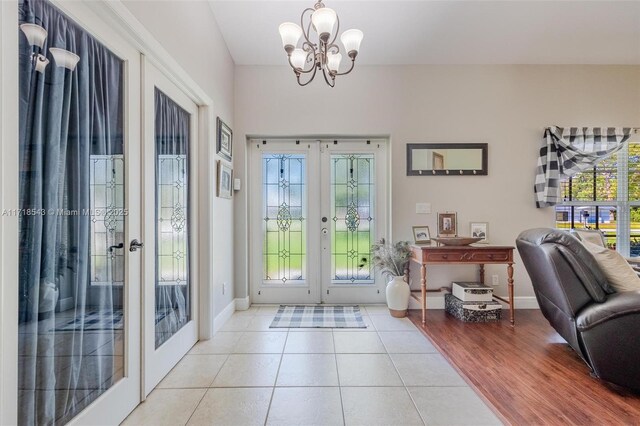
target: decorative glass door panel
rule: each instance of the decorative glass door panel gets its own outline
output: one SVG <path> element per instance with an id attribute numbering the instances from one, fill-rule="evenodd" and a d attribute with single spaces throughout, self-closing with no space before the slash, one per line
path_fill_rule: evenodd
<path id="1" fill-rule="evenodd" d="M 157 258 L 156 283 L 156 349 L 190 320 L 189 304 L 190 298 L 189 292 L 188 231 L 187 223 L 188 211 L 188 160 L 186 155 L 180 154 L 167 155 L 160 153 L 157 157 L 157 205 L 156 209 L 157 225 L 156 254 Z M 187 150 L 183 145 L 182 150 Z"/>
<path id="2" fill-rule="evenodd" d="M 124 285 L 124 228 L 125 224 L 124 179 L 124 155 L 90 155 L 90 177 L 91 234 L 93 238 L 91 242 L 91 285 Z"/>
<path id="3" fill-rule="evenodd" d="M 264 214 L 263 237 L 263 284 L 304 285 L 306 280 L 306 184 L 306 159 L 304 155 L 297 154 L 264 154 L 262 159 L 263 181 L 263 210 Z"/>
<path id="4" fill-rule="evenodd" d="M 371 263 L 371 246 L 375 240 L 375 158 L 373 154 L 332 154 L 330 158 L 331 182 L 331 284 L 372 284 L 375 278 Z"/>

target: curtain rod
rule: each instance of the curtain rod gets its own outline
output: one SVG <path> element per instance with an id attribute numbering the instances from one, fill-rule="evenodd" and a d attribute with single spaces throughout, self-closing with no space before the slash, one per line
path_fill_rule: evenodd
<path id="1" fill-rule="evenodd" d="M 631 132 L 636 133 L 640 133 L 640 127 L 630 127 L 631 131 Z M 616 127 L 628 127 L 626 126 L 613 126 Z M 549 126 L 552 127 L 560 127 L 558 126 Z M 549 128 L 548 126 L 547 128 Z"/>

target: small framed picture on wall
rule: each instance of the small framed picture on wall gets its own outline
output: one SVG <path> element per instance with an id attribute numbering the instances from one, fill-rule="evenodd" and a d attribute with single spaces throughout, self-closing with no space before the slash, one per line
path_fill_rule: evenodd
<path id="1" fill-rule="evenodd" d="M 221 156 L 227 160 L 232 162 L 232 131 L 229 126 L 220 119 L 220 117 L 217 117 L 217 145 L 216 152 Z"/>
<path id="2" fill-rule="evenodd" d="M 217 188 L 217 196 L 223 198 L 232 198 L 232 168 L 224 162 L 218 159 Z"/>
<path id="3" fill-rule="evenodd" d="M 445 213 L 438 213 L 438 235 L 441 236 L 452 236 L 452 237 L 457 235 L 457 214 L 454 212 L 447 212 Z"/>
<path id="4" fill-rule="evenodd" d="M 484 238 L 477 243 L 481 243 L 488 244 L 488 222 L 470 222 L 470 236 L 476 238 Z"/>

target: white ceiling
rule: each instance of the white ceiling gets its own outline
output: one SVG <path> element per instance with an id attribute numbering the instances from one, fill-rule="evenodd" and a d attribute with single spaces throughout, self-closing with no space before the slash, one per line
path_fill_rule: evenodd
<path id="1" fill-rule="evenodd" d="M 364 36 L 358 61 L 362 64 L 640 64 L 640 1 L 484 1 L 480 0 L 466 1 L 383 1 L 325 0 L 325 5 L 336 10 L 341 20 L 341 31 L 351 28 L 362 29 Z M 209 0 L 215 16 L 234 60 L 238 65 L 285 65 L 286 58 L 278 33 L 279 24 L 286 21 L 299 22 L 300 14 L 304 8 L 313 6 L 314 0 L 275 1 L 271 0 Z"/>

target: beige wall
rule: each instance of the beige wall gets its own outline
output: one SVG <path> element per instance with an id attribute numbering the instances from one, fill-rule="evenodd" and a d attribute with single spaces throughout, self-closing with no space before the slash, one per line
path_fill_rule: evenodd
<path id="1" fill-rule="evenodd" d="M 469 221 L 488 221 L 491 244 L 513 244 L 518 233 L 528 228 L 554 225 L 552 209 L 535 209 L 532 190 L 537 156 L 544 127 L 550 125 L 571 126 L 640 126 L 640 66 L 455 66 L 399 66 L 357 67 L 351 75 L 339 78 L 334 89 L 327 87 L 321 78 L 304 88 L 298 87 L 291 70 L 284 67 L 236 66 L 235 91 L 234 165 L 236 176 L 242 177 L 246 188 L 246 135 L 390 135 L 392 150 L 392 230 L 394 239 L 412 239 L 411 226 L 415 224 L 428 225 L 435 235 L 436 212 L 457 211 L 460 233 L 469 234 Z M 411 142 L 485 142 L 489 144 L 489 175 L 485 177 L 407 177 L 405 167 L 405 144 Z M 247 295 L 246 209 L 248 196 L 244 189 L 235 199 L 235 258 L 236 298 Z M 473 267 L 432 267 L 429 287 L 445 285 L 453 279 L 473 279 Z M 515 275 L 517 297 L 533 295 L 529 280 L 518 256 Z M 490 267 L 487 274 L 499 274 L 501 285 L 496 292 L 506 293 L 506 272 L 500 267 Z M 431 202 L 433 214 L 415 215 L 416 202 Z"/>
<path id="2" fill-rule="evenodd" d="M 178 2 L 146 1 L 124 1 L 125 5 L 162 45 L 184 70 L 214 102 L 212 115 L 219 116 L 233 128 L 234 122 L 233 111 L 234 95 L 234 64 L 208 3 L 204 1 L 182 1 Z M 200 261 L 212 265 L 213 274 L 211 280 L 214 317 L 218 314 L 234 299 L 233 290 L 233 201 L 215 197 L 215 190 L 211 199 L 210 207 L 213 211 L 212 232 L 214 240 L 212 252 L 206 256 L 201 256 Z M 202 176 L 210 179 L 211 188 L 215 188 L 215 161 L 217 157 L 215 153 L 215 122 L 210 138 L 207 142 L 212 150 L 208 170 L 201 170 Z M 228 283 L 227 290 L 223 296 L 222 285 Z"/>

